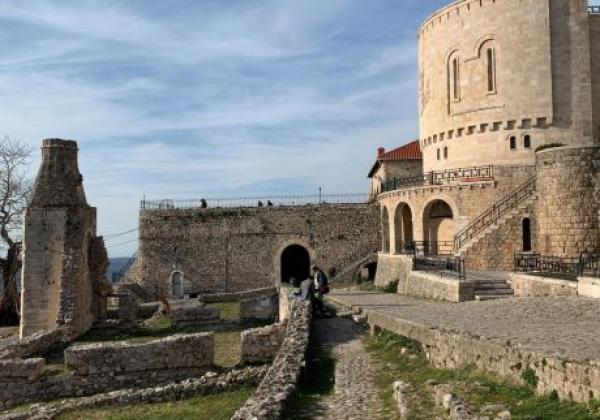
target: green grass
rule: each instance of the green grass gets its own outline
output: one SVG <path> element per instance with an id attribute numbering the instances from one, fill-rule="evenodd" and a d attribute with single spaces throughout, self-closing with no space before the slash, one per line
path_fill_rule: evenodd
<path id="1" fill-rule="evenodd" d="M 197 397 L 174 402 L 150 404 L 141 404 L 133 406 L 112 406 L 95 409 L 77 411 L 64 414 L 56 418 L 62 420 L 77 420 L 81 419 L 92 420 L 132 420 L 136 419 L 153 420 L 210 420 L 225 420 L 230 418 L 244 403 L 251 395 L 253 391 L 251 388 L 244 388 L 236 391 Z"/>
<path id="2" fill-rule="evenodd" d="M 357 288 L 358 290 L 371 292 L 390 293 L 394 293 L 394 294 L 398 292 L 398 282 L 393 282 L 384 287 L 376 286 L 373 282 L 369 281 L 358 283 Z"/>
<path id="3" fill-rule="evenodd" d="M 288 416 L 284 418 L 292 420 L 299 418 L 303 418 L 302 411 L 310 407 L 318 400 L 333 393 L 335 382 L 335 367 L 336 361 L 327 350 L 315 343 L 311 342 L 307 352 L 307 365 L 305 371 L 305 375 L 301 380 L 298 392 L 295 394 L 288 408 Z"/>
<path id="4" fill-rule="evenodd" d="M 596 420 L 600 418 L 600 403 L 596 401 L 586 404 L 580 404 L 558 400 L 555 395 L 536 396 L 530 386 L 521 386 L 501 380 L 491 375 L 481 373 L 473 367 L 449 370 L 435 369 L 430 365 L 421 351 L 419 344 L 409 339 L 385 331 L 378 335 L 366 337 L 365 342 L 367 350 L 378 363 L 379 367 L 377 379 L 385 409 L 382 417 L 393 419 L 398 418 L 392 387 L 393 382 L 400 379 L 410 383 L 414 386 L 421 401 L 421 407 L 416 409 L 412 418 L 417 419 L 430 419 L 440 415 L 439 409 L 434 405 L 428 382 L 441 383 L 455 383 L 455 394 L 476 408 L 488 404 L 503 403 L 510 410 L 513 419 L 546 420 Z M 400 354 L 403 347 L 409 350 L 407 354 Z M 530 378 L 531 385 L 534 378 Z"/>
<path id="5" fill-rule="evenodd" d="M 222 303 L 215 303 L 207 304 L 207 306 L 219 308 L 220 310 L 220 319 L 225 320 L 240 320 L 240 309 L 239 302 L 224 302 Z"/>

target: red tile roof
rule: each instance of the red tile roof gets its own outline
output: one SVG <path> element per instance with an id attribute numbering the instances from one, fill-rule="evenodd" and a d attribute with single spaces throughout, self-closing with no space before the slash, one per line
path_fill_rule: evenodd
<path id="1" fill-rule="evenodd" d="M 417 140 L 400 147 L 387 152 L 381 146 L 378 150 L 378 154 L 377 159 L 370 171 L 369 170 L 368 178 L 373 177 L 374 173 L 380 166 L 382 161 L 390 161 L 413 160 L 422 160 L 422 153 L 421 155 L 419 140 Z"/>
<path id="2" fill-rule="evenodd" d="M 382 148 L 379 149 L 378 160 L 421 160 L 422 158 L 419 142 L 418 140 L 412 142 L 400 147 L 387 152 Z"/>

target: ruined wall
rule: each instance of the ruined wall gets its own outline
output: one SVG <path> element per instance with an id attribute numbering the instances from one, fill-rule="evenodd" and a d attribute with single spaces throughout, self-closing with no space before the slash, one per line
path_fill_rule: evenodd
<path id="1" fill-rule="evenodd" d="M 241 363 L 262 363 L 271 362 L 277 354 L 282 344 L 286 328 L 287 323 L 279 323 L 271 325 L 243 331 L 241 335 Z"/>
<path id="2" fill-rule="evenodd" d="M 43 141 L 42 152 L 42 162 L 36 181 L 32 197 L 25 214 L 23 246 L 23 278 L 21 326 L 20 333 L 22 337 L 38 331 L 53 329 L 58 325 L 67 325 L 71 335 L 77 335 L 89 328 L 96 318 L 103 314 L 97 303 L 101 294 L 109 290 L 104 273 L 98 273 L 107 262 L 103 243 L 96 240 L 96 210 L 87 204 L 77 162 L 77 142 L 68 140 L 48 139 Z"/>
<path id="3" fill-rule="evenodd" d="M 150 292 L 171 294 L 171 277 L 174 272 L 182 272 L 185 294 L 196 294 L 241 291 L 277 285 L 280 281 L 281 255 L 289 245 L 300 245 L 308 251 L 311 262 L 320 266 L 333 277 L 347 266 L 376 250 L 379 242 L 378 209 L 376 205 L 322 205 L 318 206 L 247 208 L 224 208 L 185 210 L 145 211 L 140 212 L 139 282 Z"/>
<path id="4" fill-rule="evenodd" d="M 572 147 L 556 148 L 542 151 L 537 154 L 537 191 L 538 199 L 535 206 L 536 213 L 537 251 L 544 255 L 578 258 L 583 253 L 600 253 L 600 222 L 599 218 L 600 202 L 600 146 L 581 147 Z"/>

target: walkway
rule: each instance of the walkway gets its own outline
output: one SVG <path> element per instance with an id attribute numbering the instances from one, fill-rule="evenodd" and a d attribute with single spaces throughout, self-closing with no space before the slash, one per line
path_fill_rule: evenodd
<path id="1" fill-rule="evenodd" d="M 345 318 L 336 318 L 332 319 L 316 319 L 313 325 L 313 338 L 318 343 L 328 348 L 336 359 L 334 394 L 324 398 L 311 406 L 306 413 L 302 413 L 301 417 L 309 419 L 356 420 L 376 419 L 378 409 L 380 405 L 377 386 L 375 385 L 373 364 L 363 345 L 364 328 Z"/>
<path id="2" fill-rule="evenodd" d="M 379 313 L 429 327 L 486 338 L 501 343 L 517 343 L 523 350 L 530 350 L 544 356 L 554 356 L 583 361 L 592 359 L 600 360 L 600 335 L 597 330 L 600 323 L 600 300 L 577 297 L 530 298 L 511 298 L 482 302 L 450 303 L 429 301 L 400 295 L 375 293 L 356 291 L 334 291 L 327 297 L 341 304 Z"/>

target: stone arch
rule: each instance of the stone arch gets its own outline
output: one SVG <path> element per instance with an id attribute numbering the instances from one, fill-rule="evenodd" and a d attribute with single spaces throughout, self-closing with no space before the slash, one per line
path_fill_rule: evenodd
<path id="1" fill-rule="evenodd" d="M 382 253 L 390 253 L 390 238 L 391 234 L 390 229 L 390 223 L 389 212 L 387 206 L 383 206 L 381 215 L 382 233 Z"/>
<path id="2" fill-rule="evenodd" d="M 171 297 L 174 299 L 182 299 L 185 297 L 184 290 L 184 277 L 182 271 L 173 271 L 170 276 L 171 292 Z"/>
<path id="3" fill-rule="evenodd" d="M 414 244 L 413 212 L 411 206 L 406 202 L 400 202 L 396 205 L 394 213 L 395 253 L 398 254 L 403 253 L 412 248 Z"/>
<path id="4" fill-rule="evenodd" d="M 275 277 L 274 282 L 275 285 L 281 283 L 283 274 L 282 269 L 282 258 L 286 249 L 295 246 L 301 247 L 308 253 L 309 259 L 309 264 L 314 264 L 318 263 L 316 253 L 313 248 L 311 243 L 305 238 L 300 237 L 287 240 L 278 245 L 277 250 L 274 254 L 273 264 Z"/>
<path id="5" fill-rule="evenodd" d="M 453 247 L 455 231 L 454 223 L 456 212 L 449 202 L 441 198 L 434 198 L 427 203 L 423 210 L 422 218 L 423 226 L 424 251 L 428 254 L 434 255 L 449 254 L 453 254 Z"/>
<path id="6" fill-rule="evenodd" d="M 360 263 L 352 275 L 352 283 L 357 284 L 360 277 L 362 277 L 362 280 L 373 281 L 375 280 L 375 277 L 377 268 L 378 258 L 376 254 L 367 258 Z M 368 270 L 368 279 L 365 279 L 362 275 L 363 270 Z"/>

